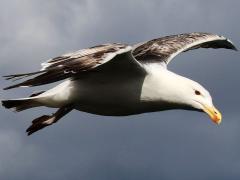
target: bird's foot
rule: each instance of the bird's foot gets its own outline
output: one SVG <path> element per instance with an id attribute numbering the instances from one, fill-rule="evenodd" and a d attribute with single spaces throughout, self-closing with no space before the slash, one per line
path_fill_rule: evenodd
<path id="1" fill-rule="evenodd" d="M 50 115 L 44 115 L 42 116 L 37 118 L 32 121 L 32 125 L 26 130 L 27 134 L 30 135 L 33 133 L 34 133 L 39 130 L 44 128 L 45 127 L 50 125 L 54 123 L 55 121 L 55 117 L 54 115 L 48 116 Z"/>

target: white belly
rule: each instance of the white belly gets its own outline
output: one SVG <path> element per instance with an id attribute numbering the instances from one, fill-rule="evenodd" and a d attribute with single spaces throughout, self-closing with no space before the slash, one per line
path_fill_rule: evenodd
<path id="1" fill-rule="evenodd" d="M 140 102 L 141 94 L 142 82 L 127 80 L 129 81 L 115 81 L 109 82 L 95 81 L 95 82 L 84 80 L 78 80 L 74 81 L 68 80 L 47 91 L 39 96 L 39 101 L 45 106 L 59 108 L 68 104 L 75 104 L 75 109 L 96 114 L 107 115 L 114 115 L 116 116 L 134 114 L 139 113 L 141 101 Z"/>
<path id="2" fill-rule="evenodd" d="M 115 77 L 103 74 L 91 74 L 80 79 L 76 80 L 68 80 L 49 90 L 39 96 L 39 102 L 45 106 L 59 108 L 69 104 L 74 104 L 75 109 L 91 113 L 103 115 L 112 115 L 117 116 L 134 114 L 169 109 L 168 104 L 165 99 L 166 99 L 168 91 L 164 90 L 165 82 L 160 78 L 164 75 L 158 73 L 156 76 L 153 74 L 145 76 L 131 76 L 123 73 L 123 75 Z"/>

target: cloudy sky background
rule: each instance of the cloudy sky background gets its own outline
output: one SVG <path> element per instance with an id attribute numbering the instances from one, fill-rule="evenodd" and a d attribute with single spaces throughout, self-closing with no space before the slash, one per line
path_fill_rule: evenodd
<path id="1" fill-rule="evenodd" d="M 121 118 L 103 117 L 75 111 L 69 114 L 58 123 L 29 137 L 23 132 L 30 124 L 31 120 L 45 113 L 52 113 L 54 109 L 41 108 L 15 114 L 0 107 L 0 179 L 33 179 L 38 180 L 47 179 L 80 179 L 88 180 L 111 179 L 118 180 L 136 179 L 143 180 L 147 179 L 196 180 L 201 179 L 236 180 L 240 178 L 240 135 L 239 102 L 240 98 L 239 71 L 240 65 L 239 52 L 220 50 L 197 50 L 179 55 L 169 66 L 171 70 L 200 82 L 211 92 L 215 104 L 223 113 L 223 123 L 219 126 L 214 125 L 204 113 L 177 110 L 145 114 Z M 230 0 L 215 0 L 211 1 L 193 0 L 130 0 L 126 1 L 98 0 L 79 1 L 75 0 L 38 0 L 0 0 L 0 76 L 11 73 L 33 71 L 40 68 L 40 63 L 52 57 L 75 50 L 107 42 L 135 43 L 166 35 L 193 31 L 211 32 L 223 35 L 229 38 L 240 48 L 240 38 L 239 11 L 240 1 Z M 25 96 L 40 88 L 32 88 L 7 91 L 0 90 L 0 99 Z M 0 78 L 0 85 L 1 89 L 10 83 Z M 46 86 L 39 89 L 45 89 L 52 86 Z"/>

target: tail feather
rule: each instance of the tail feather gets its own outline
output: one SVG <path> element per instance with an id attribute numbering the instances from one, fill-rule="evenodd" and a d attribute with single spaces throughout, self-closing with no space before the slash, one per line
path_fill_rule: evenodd
<path id="1" fill-rule="evenodd" d="M 6 100 L 2 100 L 2 106 L 3 106 L 8 109 L 13 109 L 13 110 L 18 112 L 21 111 L 31 108 L 36 107 L 40 105 L 38 102 L 31 98 L 27 98 L 23 99 L 16 99 Z"/>

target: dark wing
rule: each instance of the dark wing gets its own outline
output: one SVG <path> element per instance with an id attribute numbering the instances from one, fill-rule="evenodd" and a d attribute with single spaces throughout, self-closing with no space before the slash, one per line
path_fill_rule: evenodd
<path id="1" fill-rule="evenodd" d="M 124 44 L 119 44 L 115 43 L 113 44 L 107 44 L 101 45 L 86 49 L 84 49 L 71 53 L 66 54 L 49 60 L 45 63 L 41 64 L 43 68 L 39 71 L 30 73 L 22 74 L 16 74 L 12 75 L 4 76 L 7 80 L 11 79 L 13 80 L 17 80 L 31 76 L 36 75 L 32 78 L 18 84 L 17 84 L 4 88 L 4 90 L 22 86 L 35 86 L 42 85 L 55 82 L 61 80 L 72 77 L 77 77 L 81 74 L 98 68 L 100 66 L 112 60 L 117 56 L 123 54 L 131 54 L 132 47 Z M 134 58 L 131 59 L 134 60 Z"/>
<path id="2" fill-rule="evenodd" d="M 167 64 L 177 55 L 182 52 L 185 52 L 189 50 L 200 48 L 223 48 L 237 50 L 236 48 L 231 41 L 222 36 L 217 35 L 208 33 L 187 33 L 185 34 L 173 35 L 160 38 L 149 41 L 136 46 L 133 50 L 133 55 L 136 59 L 142 63 L 147 63 L 155 61 L 163 62 Z"/>

